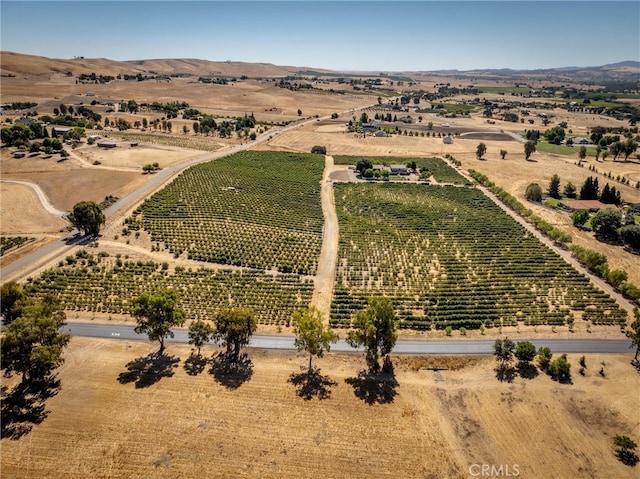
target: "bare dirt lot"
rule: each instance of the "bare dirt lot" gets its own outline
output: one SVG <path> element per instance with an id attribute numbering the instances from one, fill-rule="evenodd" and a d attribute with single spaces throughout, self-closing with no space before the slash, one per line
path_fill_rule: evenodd
<path id="1" fill-rule="evenodd" d="M 306 356 L 287 352 L 249 350 L 253 367 L 249 380 L 239 385 L 217 381 L 206 364 L 201 372 L 190 375 L 184 370 L 190 347 L 169 344 L 163 377 L 137 374 L 131 362 L 141 361 L 158 346 L 147 343 L 73 338 L 60 371 L 61 390 L 46 402 L 47 418 L 18 440 L 2 439 L 2 473 L 5 478 L 86 477 L 106 478 L 163 477 L 199 478 L 204 477 L 318 477 L 467 478 L 472 464 L 517 465 L 521 477 L 583 478 L 588 477 L 634 477 L 635 471 L 617 461 L 610 443 L 615 434 L 626 434 L 636 438 L 640 432 L 637 399 L 640 377 L 629 364 L 632 355 L 588 355 L 586 377 L 576 374 L 578 357 L 568 357 L 573 367 L 573 385 L 557 384 L 543 374 L 533 379 L 516 378 L 511 384 L 495 379 L 493 358 L 452 359 L 394 357 L 397 386 L 388 388 L 370 404 L 356 395 L 353 380 L 364 366 L 362 355 L 329 355 L 315 363 L 329 381 L 327 399 L 302 399 L 288 379 L 306 363 Z M 434 372 L 418 369 L 431 364 L 464 369 Z M 203 354 L 210 357 L 215 348 L 204 348 Z M 607 377 L 597 374 L 602 366 Z"/>
<path id="2" fill-rule="evenodd" d="M 151 145 L 142 145 L 131 147 L 131 141 L 120 141 L 118 147 L 110 149 L 101 148 L 97 146 L 88 146 L 74 150 L 74 154 L 78 155 L 90 163 L 99 162 L 101 166 L 109 168 L 121 168 L 134 169 L 139 172 L 144 165 L 149 164 L 158 163 L 160 168 L 164 168 L 176 165 L 197 157 L 202 156 L 203 152 L 197 151 Z"/>
<path id="3" fill-rule="evenodd" d="M 0 186 L 0 195 L 2 199 L 0 211 L 0 232 L 4 235 L 20 235 L 57 233 L 67 225 L 66 221 L 47 212 L 38 198 L 31 188 L 22 184 L 8 183 L 2 182 Z"/>

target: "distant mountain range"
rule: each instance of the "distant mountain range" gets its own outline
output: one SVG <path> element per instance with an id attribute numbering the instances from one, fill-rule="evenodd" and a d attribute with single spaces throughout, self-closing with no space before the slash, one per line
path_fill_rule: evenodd
<path id="1" fill-rule="evenodd" d="M 222 62 L 197 59 L 153 59 L 133 61 L 118 61 L 101 58 L 95 59 L 81 57 L 72 59 L 57 59 L 12 52 L 0 51 L 0 73 L 4 76 L 37 76 L 70 73 L 74 75 L 94 73 L 98 75 L 139 74 L 147 75 L 160 74 L 184 74 L 206 76 L 241 76 L 269 78 L 292 76 L 299 72 L 313 71 L 317 75 L 342 73 L 325 69 L 275 65 L 268 63 L 249 63 L 229 61 Z M 640 61 L 624 61 L 600 66 L 580 67 L 573 66 L 558 68 L 527 70 L 501 69 L 480 69 L 464 71 L 456 70 L 415 71 L 401 72 L 384 72 L 388 74 L 420 77 L 429 75 L 502 79 L 508 77 L 565 80 L 584 82 L 633 81 L 640 82 Z M 342 72 L 346 75 L 356 75 L 379 76 L 382 70 L 367 72 Z"/>
<path id="2" fill-rule="evenodd" d="M 543 78 L 564 79 L 576 81 L 635 81 L 640 82 L 640 62 L 636 61 L 625 61 L 605 65 L 582 67 L 573 66 L 543 69 L 525 70 L 503 69 L 481 69 L 464 71 L 454 70 L 442 70 L 426 72 L 418 72 L 422 74 L 434 74 L 471 76 L 492 77 L 524 77 Z"/>

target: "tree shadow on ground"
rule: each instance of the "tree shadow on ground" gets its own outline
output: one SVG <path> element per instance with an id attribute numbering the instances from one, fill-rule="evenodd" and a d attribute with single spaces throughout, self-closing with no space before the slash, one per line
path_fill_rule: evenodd
<path id="1" fill-rule="evenodd" d="M 18 439 L 32 430 L 33 426 L 39 424 L 48 416 L 49 412 L 45 408 L 45 401 L 59 392 L 61 382 L 52 375 L 40 381 L 19 384 L 10 390 L 5 386 L 1 390 L 1 417 L 0 438 Z"/>
<path id="2" fill-rule="evenodd" d="M 530 363 L 518 363 L 517 368 L 518 373 L 522 378 L 527 379 L 533 379 L 535 378 L 540 374 L 536 366 Z"/>
<path id="3" fill-rule="evenodd" d="M 398 383 L 396 379 L 392 363 L 387 356 L 382 371 L 368 370 L 363 370 L 358 373 L 357 377 L 353 378 L 348 378 L 344 381 L 353 387 L 355 395 L 360 399 L 370 405 L 375 403 L 384 404 L 393 402 L 397 392 Z"/>
<path id="4" fill-rule="evenodd" d="M 180 358 L 155 352 L 145 356 L 137 358 L 126 365 L 127 371 L 119 374 L 118 379 L 120 383 L 125 384 L 133 382 L 136 388 L 143 388 L 148 387 L 156 383 L 164 377 L 169 377 L 173 376 L 175 367 L 177 369 Z"/>
<path id="5" fill-rule="evenodd" d="M 594 236 L 596 240 L 602 243 L 603 243 L 614 246 L 624 246 L 624 242 L 619 236 L 613 237 L 611 237 L 604 235 L 596 233 Z"/>
<path id="6" fill-rule="evenodd" d="M 633 359 L 631 362 L 631 365 L 635 368 L 638 373 L 640 373 L 640 360 Z"/>
<path id="7" fill-rule="evenodd" d="M 499 381 L 511 383 L 514 379 L 516 375 L 516 369 L 510 365 L 506 364 L 500 364 L 495 369 L 496 377 Z"/>
<path id="8" fill-rule="evenodd" d="M 320 400 L 327 399 L 331 396 L 331 387 L 335 386 L 337 383 L 328 376 L 322 375 L 319 368 L 313 368 L 310 370 L 301 366 L 302 371 L 299 373 L 292 373 L 288 381 L 292 383 L 296 387 L 298 396 L 306 400 L 310 400 L 315 396 Z"/>
<path id="9" fill-rule="evenodd" d="M 616 451 L 616 455 L 619 460 L 624 464 L 628 466 L 634 467 L 640 462 L 640 458 L 634 451 L 624 448 L 618 448 Z"/>
<path id="10" fill-rule="evenodd" d="M 212 358 L 210 372 L 214 377 L 217 382 L 230 389 L 236 389 L 251 378 L 253 373 L 253 364 L 246 353 L 239 355 L 237 361 L 234 361 L 233 357 L 224 352 L 220 352 Z"/>
<path id="11" fill-rule="evenodd" d="M 194 354 L 192 353 L 189 357 L 184 364 L 184 368 L 188 375 L 195 376 L 202 373 L 208 361 L 206 358 L 199 354 Z"/>

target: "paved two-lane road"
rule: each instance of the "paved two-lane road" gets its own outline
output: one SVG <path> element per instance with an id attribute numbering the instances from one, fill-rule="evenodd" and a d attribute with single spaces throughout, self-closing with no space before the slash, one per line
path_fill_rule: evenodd
<path id="1" fill-rule="evenodd" d="M 397 354 L 438 355 L 460 354 L 467 355 L 484 355 L 493 353 L 494 340 L 398 340 L 393 352 Z M 632 353 L 630 340 L 576 339 L 539 339 L 523 338 L 535 344 L 536 348 L 543 347 L 548 347 L 555 353 Z M 132 326 L 91 323 L 80 323 L 68 322 L 63 331 L 78 336 L 113 339 L 118 340 L 147 340 L 146 335 L 136 334 Z M 295 350 L 294 336 L 282 335 L 273 336 L 263 335 L 253 335 L 249 346 L 256 348 L 288 350 Z M 167 342 L 188 343 L 187 330 L 174 330 L 175 337 L 167 339 Z M 345 341 L 341 340 L 330 348 L 335 352 L 355 352 Z"/>

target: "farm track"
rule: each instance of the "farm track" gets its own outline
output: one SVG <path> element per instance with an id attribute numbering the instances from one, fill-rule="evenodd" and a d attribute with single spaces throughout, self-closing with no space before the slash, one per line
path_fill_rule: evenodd
<path id="1" fill-rule="evenodd" d="M 44 192 L 37 184 L 29 182 L 17 180 L 12 180 L 2 179 L 1 181 L 6 183 L 10 183 L 23 185 L 28 187 L 32 189 L 41 203 L 44 209 L 50 214 L 57 217 L 62 218 L 67 214 L 67 212 L 59 210 L 53 206 Z"/>
<path id="2" fill-rule="evenodd" d="M 333 182 L 330 177 L 334 169 L 333 156 L 325 156 L 325 167 L 322 180 L 321 191 L 321 201 L 324 219 L 323 238 L 315 281 L 315 285 L 312 297 L 311 305 L 317 307 L 325 318 L 329 318 L 335 278 L 335 273 L 338 251 L 339 238 L 338 221 L 334 198 Z"/>

